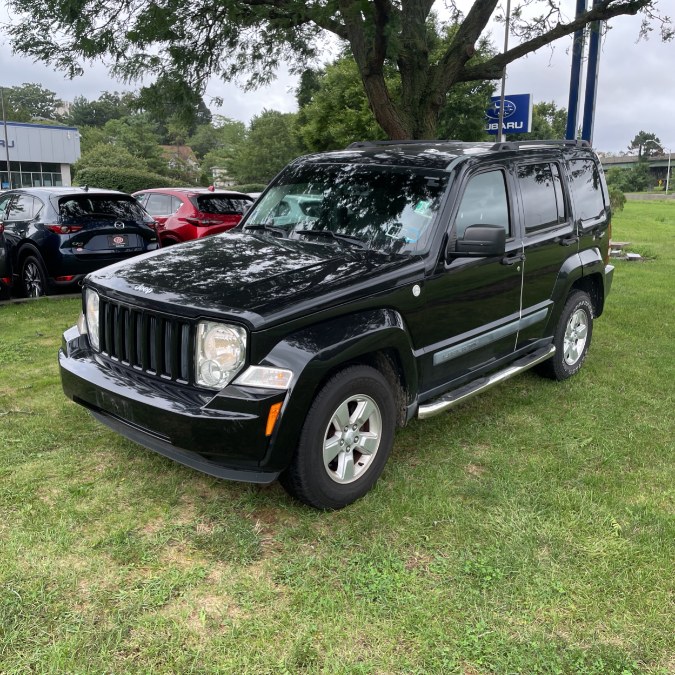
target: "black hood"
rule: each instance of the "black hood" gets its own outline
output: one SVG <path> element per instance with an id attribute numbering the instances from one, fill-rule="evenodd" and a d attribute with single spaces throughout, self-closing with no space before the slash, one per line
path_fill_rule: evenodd
<path id="1" fill-rule="evenodd" d="M 218 235 L 159 250 L 103 269 L 90 275 L 87 282 L 110 291 L 115 296 L 134 296 L 136 303 L 158 305 L 179 305 L 193 314 L 222 314 L 239 317 L 257 327 L 272 320 L 284 320 L 298 313 L 312 311 L 391 288 L 401 281 L 401 268 L 411 265 L 411 258 L 407 256 L 394 256 L 347 246 L 337 242 L 323 243 L 284 239 L 264 234 L 236 233 Z M 320 306 L 315 300 L 321 298 Z"/>

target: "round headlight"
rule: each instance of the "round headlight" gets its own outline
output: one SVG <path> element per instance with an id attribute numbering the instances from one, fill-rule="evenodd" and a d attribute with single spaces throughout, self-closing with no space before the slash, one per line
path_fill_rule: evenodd
<path id="1" fill-rule="evenodd" d="M 215 361 L 222 370 L 230 371 L 240 366 L 243 362 L 244 353 L 243 352 L 240 337 L 234 330 L 226 326 L 215 326 L 206 333 L 204 340 L 204 356 L 208 359 Z"/>
<path id="2" fill-rule="evenodd" d="M 99 332 L 99 295 L 94 291 L 90 289 L 85 289 L 85 312 L 88 336 L 92 348 L 98 351 L 100 347 Z"/>
<path id="3" fill-rule="evenodd" d="M 197 332 L 196 370 L 197 376 L 197 383 L 210 388 L 221 388 L 228 384 L 244 364 L 246 355 L 246 331 L 241 327 L 211 322 L 199 322 Z"/>

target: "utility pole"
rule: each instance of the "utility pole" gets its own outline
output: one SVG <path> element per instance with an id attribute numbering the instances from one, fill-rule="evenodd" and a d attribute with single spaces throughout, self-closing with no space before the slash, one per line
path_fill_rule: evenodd
<path id="1" fill-rule="evenodd" d="M 9 146 L 7 128 L 7 123 L 4 102 L 4 91 L 2 87 L 0 87 L 0 103 L 2 111 L 2 116 L 4 131 L 4 136 L 6 155 L 7 177 L 8 186 L 11 190 L 11 168 L 9 154 Z M 0 187 L 1 189 L 1 182 Z"/>

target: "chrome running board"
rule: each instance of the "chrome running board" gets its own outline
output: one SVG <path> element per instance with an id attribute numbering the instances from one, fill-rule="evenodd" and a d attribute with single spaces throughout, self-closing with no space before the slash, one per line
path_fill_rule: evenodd
<path id="1" fill-rule="evenodd" d="M 446 393 L 430 402 L 419 406 L 417 415 L 419 419 L 426 419 L 437 415 L 498 384 L 519 374 L 552 357 L 556 350 L 555 345 L 550 345 L 519 359 L 503 370 L 473 381 L 457 389 Z"/>

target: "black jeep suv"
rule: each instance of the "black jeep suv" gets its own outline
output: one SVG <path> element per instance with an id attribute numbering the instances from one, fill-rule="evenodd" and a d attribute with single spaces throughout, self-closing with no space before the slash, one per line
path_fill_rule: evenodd
<path id="1" fill-rule="evenodd" d="M 4 229 L 9 271 L 3 275 L 21 295 L 32 297 L 45 295 L 52 290 L 74 288 L 87 273 L 131 256 L 158 248 L 159 244 L 153 220 L 131 196 L 116 191 L 71 187 L 27 188 L 8 191 L 0 195 L 0 224 Z"/>
<path id="2" fill-rule="evenodd" d="M 130 439 L 189 466 L 218 477 L 262 483 L 280 478 L 287 490 L 306 503 L 325 510 L 343 507 L 365 494 L 379 477 L 392 447 L 395 427 L 440 413 L 475 394 L 533 366 L 559 381 L 577 373 L 587 355 L 594 319 L 602 313 L 614 269 L 607 264 L 610 220 L 606 183 L 598 159 L 586 143 L 568 142 L 479 144 L 452 142 L 356 143 L 344 151 L 303 157 L 290 164 L 271 184 L 235 230 L 106 268 L 85 278 L 82 317 L 65 335 L 59 356 L 64 392 L 104 423 Z"/>

